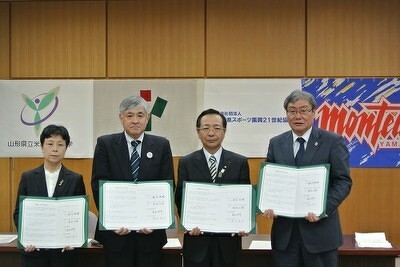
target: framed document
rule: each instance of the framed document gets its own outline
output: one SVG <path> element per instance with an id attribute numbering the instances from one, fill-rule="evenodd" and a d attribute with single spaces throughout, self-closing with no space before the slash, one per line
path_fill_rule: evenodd
<path id="1" fill-rule="evenodd" d="M 115 230 L 124 227 L 130 230 L 139 230 L 143 228 L 156 229 L 165 229 L 174 227 L 174 208 L 172 186 L 172 181 L 127 182 L 121 181 L 100 181 L 99 219 L 99 230 Z"/>
<path id="2" fill-rule="evenodd" d="M 255 231 L 255 191 L 252 185 L 246 184 L 222 184 L 204 183 L 184 182 L 183 191 L 181 217 L 181 229 L 189 231 L 198 226 L 203 232 L 226 233 L 237 233 L 241 231 L 250 232 Z"/>
<path id="3" fill-rule="evenodd" d="M 308 212 L 312 212 L 320 217 L 325 215 L 327 192 L 329 177 L 329 171 L 330 165 L 322 165 L 295 167 L 282 165 L 271 163 L 262 163 L 258 185 L 257 200 L 257 208 L 262 212 L 268 209 L 274 210 L 275 215 L 297 218 L 306 216 Z"/>
<path id="4" fill-rule="evenodd" d="M 21 196 L 19 203 L 20 212 L 19 213 L 18 246 L 21 248 L 29 245 L 33 245 L 37 248 L 63 248 L 67 246 L 78 247 L 87 247 L 88 196 L 76 196 L 55 198 L 41 197 L 31 197 Z"/>

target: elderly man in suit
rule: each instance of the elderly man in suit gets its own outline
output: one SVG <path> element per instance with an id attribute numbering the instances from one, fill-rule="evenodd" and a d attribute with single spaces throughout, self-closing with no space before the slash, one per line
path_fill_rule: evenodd
<path id="1" fill-rule="evenodd" d="M 21 179 L 18 190 L 16 204 L 14 214 L 14 222 L 18 229 L 19 205 L 19 200 L 20 196 L 53 197 L 60 197 L 85 195 L 85 187 L 82 175 L 74 172 L 68 169 L 61 163 L 64 158 L 65 154 L 70 143 L 70 137 L 66 128 L 58 125 L 48 125 L 43 130 L 40 136 L 40 142 L 44 159 L 44 163 L 37 168 L 23 173 Z M 77 251 L 72 247 L 68 246 L 63 249 L 36 249 L 33 244 L 24 248 L 22 252 L 22 260 L 23 266 L 32 267 L 50 266 L 59 267 L 71 267 L 76 265 L 77 261 Z"/>
<path id="2" fill-rule="evenodd" d="M 178 169 L 178 181 L 175 196 L 175 201 L 180 215 L 181 209 L 182 193 L 183 181 L 214 183 L 239 184 L 249 184 L 249 165 L 245 157 L 222 148 L 222 143 L 225 135 L 227 123 L 225 116 L 218 111 L 213 109 L 209 109 L 202 112 L 198 117 L 196 122 L 197 132 L 199 138 L 203 146 L 201 150 L 196 151 L 180 159 Z M 185 267 L 209 267 L 235 266 L 236 256 L 240 253 L 241 247 L 241 236 L 247 234 L 243 232 L 234 235 L 230 234 L 204 233 L 197 227 L 184 235 L 184 243 L 183 247 L 184 263 Z M 214 164 L 209 160 L 214 161 L 215 168 L 209 168 Z"/>
<path id="3" fill-rule="evenodd" d="M 263 215 L 268 218 L 274 219 L 271 232 L 271 236 L 274 266 L 278 267 L 285 266 L 297 267 L 301 266 L 324 267 L 338 267 L 338 248 L 343 242 L 338 209 L 343 200 L 349 195 L 352 184 L 350 176 L 349 153 L 342 137 L 334 133 L 323 130 L 313 126 L 316 104 L 315 98 L 310 93 L 295 89 L 284 101 L 284 105 L 291 130 L 275 137 L 270 140 L 266 162 L 288 165 L 305 166 L 323 164 L 330 164 L 329 182 L 327 195 L 326 214 L 321 218 L 310 212 L 304 218 L 298 219 L 288 218 L 275 215 L 273 210 L 266 210 Z"/>
<path id="4" fill-rule="evenodd" d="M 144 133 L 150 117 L 149 106 L 145 100 L 138 96 L 132 96 L 123 100 L 120 104 L 119 113 L 120 122 L 125 130 L 121 133 L 106 135 L 98 138 L 94 154 L 92 174 L 92 186 L 93 194 L 97 207 L 99 207 L 99 180 L 124 181 L 173 180 L 174 175 L 171 149 L 169 141 L 164 138 Z M 165 230 L 155 230 L 144 228 L 139 231 L 131 231 L 125 227 L 114 231 L 96 231 L 96 239 L 104 245 L 106 266 L 113 267 L 118 266 L 141 267 L 156 267 L 161 266 L 162 258 L 161 250 L 167 241 Z M 134 162 L 129 161 L 135 156 Z M 135 166 L 133 171 L 132 166 Z"/>

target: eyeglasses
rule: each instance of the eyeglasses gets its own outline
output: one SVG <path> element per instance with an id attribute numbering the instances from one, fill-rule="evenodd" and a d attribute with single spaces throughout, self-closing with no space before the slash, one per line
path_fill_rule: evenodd
<path id="1" fill-rule="evenodd" d="M 208 133 L 209 132 L 212 130 L 215 133 L 219 133 L 225 129 L 225 128 L 220 127 L 216 126 L 217 127 L 210 127 L 206 126 L 201 128 L 196 128 L 200 131 Z"/>
<path id="2" fill-rule="evenodd" d="M 287 112 L 286 112 L 288 116 L 292 117 L 296 116 L 296 115 L 298 112 L 300 116 L 305 116 L 309 114 L 311 111 L 312 113 L 312 109 L 304 109 L 296 110 L 292 109 L 294 110 L 287 110 Z"/>

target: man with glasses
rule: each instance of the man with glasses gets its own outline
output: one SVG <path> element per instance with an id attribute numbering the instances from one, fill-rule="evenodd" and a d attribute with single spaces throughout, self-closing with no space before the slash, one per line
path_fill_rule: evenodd
<path id="1" fill-rule="evenodd" d="M 227 123 L 225 116 L 218 111 L 213 109 L 209 109 L 202 112 L 198 117 L 196 122 L 197 134 L 203 146 L 203 148 L 188 155 L 180 159 L 178 169 L 178 182 L 175 197 L 175 201 L 180 215 L 181 210 L 183 181 L 210 183 L 243 184 L 249 184 L 249 165 L 245 157 L 222 148 L 222 143 L 225 136 Z M 203 233 L 201 229 L 195 227 L 189 232 L 185 233 L 184 238 L 183 247 L 184 263 L 185 267 L 211 267 L 235 266 L 236 256 L 240 253 L 241 247 L 241 236 L 246 235 L 245 231 L 238 234 L 229 234 Z"/>
<path id="2" fill-rule="evenodd" d="M 315 98 L 310 93 L 295 89 L 284 101 L 284 105 L 291 130 L 275 137 L 270 140 L 266 161 L 286 165 L 305 166 L 325 164 L 330 164 L 330 169 L 326 208 L 326 214 L 321 218 L 310 212 L 303 218 L 291 218 L 276 216 L 273 210 L 264 211 L 263 216 L 274 220 L 271 232 L 272 250 L 275 267 L 288 266 L 297 267 L 302 266 L 325 267 L 338 267 L 338 247 L 342 245 L 342 235 L 338 210 L 339 206 L 350 192 L 352 184 L 350 176 L 349 153 L 342 137 L 334 133 L 320 129 L 313 125 L 316 107 Z"/>

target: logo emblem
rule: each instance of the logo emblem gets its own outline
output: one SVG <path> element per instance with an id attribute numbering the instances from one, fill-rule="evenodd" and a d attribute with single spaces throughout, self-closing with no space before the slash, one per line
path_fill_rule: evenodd
<path id="1" fill-rule="evenodd" d="M 150 113 L 150 114 L 158 117 L 161 118 L 163 113 L 165 109 L 168 101 L 162 98 L 158 97 L 157 98 Z M 144 90 L 140 90 L 140 96 L 145 100 L 149 102 L 151 102 L 151 90 L 147 89 L 142 89 Z M 150 117 L 149 121 L 145 130 L 146 131 L 151 131 L 152 122 L 151 117 Z"/>
<path id="2" fill-rule="evenodd" d="M 27 126 L 34 126 L 34 129 L 36 136 L 39 136 L 41 129 L 41 123 L 45 121 L 51 117 L 57 109 L 59 101 L 57 95 L 60 89 L 59 85 L 48 92 L 40 94 L 31 98 L 23 93 L 22 98 L 25 104 L 26 104 L 21 111 L 20 119 L 23 124 Z"/>

